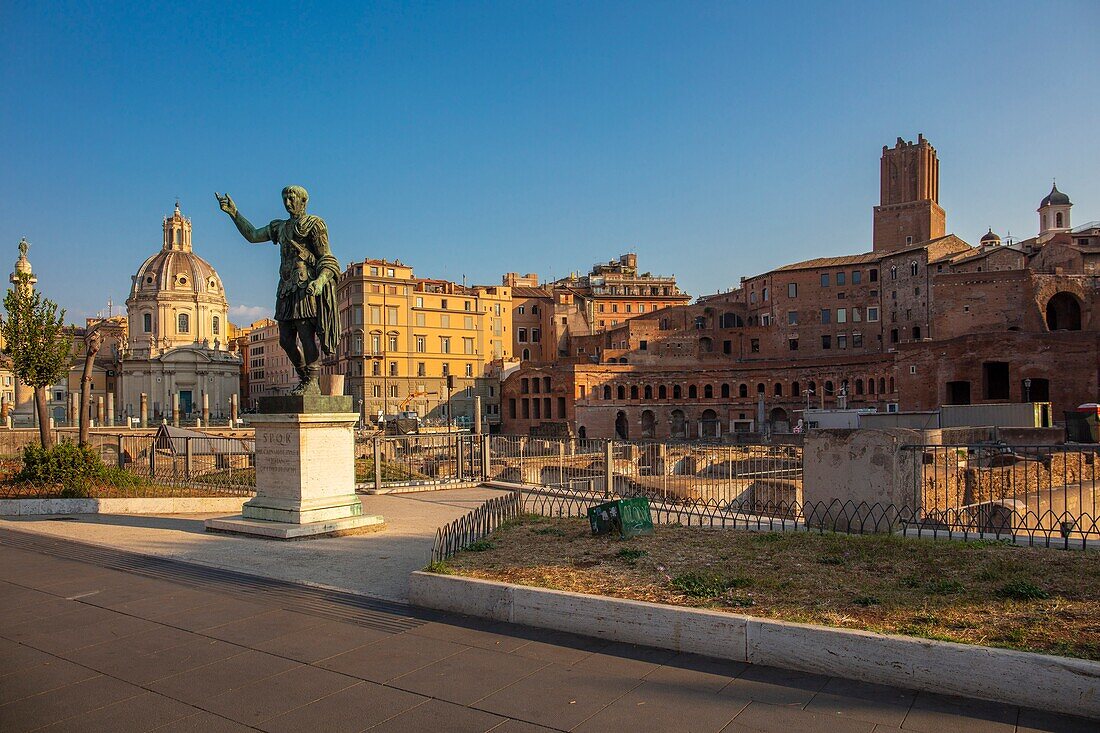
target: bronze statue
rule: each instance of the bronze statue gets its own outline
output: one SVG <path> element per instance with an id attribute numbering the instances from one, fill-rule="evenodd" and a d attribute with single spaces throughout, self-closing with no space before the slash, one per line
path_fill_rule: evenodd
<path id="1" fill-rule="evenodd" d="M 317 380 L 320 358 L 317 342 L 325 356 L 335 354 L 339 338 L 336 296 L 336 281 L 339 274 L 339 263 L 330 251 L 326 225 L 321 217 L 305 214 L 309 194 L 301 186 L 288 186 L 282 190 L 283 203 L 291 218 L 284 220 L 277 219 L 258 229 L 240 214 L 230 196 L 215 194 L 222 210 L 229 215 L 244 238 L 253 243 L 270 241 L 279 245 L 281 254 L 280 277 L 276 296 L 275 319 L 279 323 L 280 344 L 297 372 L 300 381 L 290 394 L 297 395 L 319 391 Z"/>

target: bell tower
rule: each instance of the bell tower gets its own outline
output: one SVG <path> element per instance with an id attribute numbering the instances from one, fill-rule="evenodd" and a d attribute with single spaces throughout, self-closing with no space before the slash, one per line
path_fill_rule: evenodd
<path id="1" fill-rule="evenodd" d="M 889 252 L 945 235 L 945 212 L 938 204 L 939 184 L 939 166 L 936 151 L 921 133 L 916 143 L 898 138 L 894 148 L 883 147 L 880 168 L 880 204 L 874 208 L 873 233 L 873 251 L 878 252 Z"/>
<path id="2" fill-rule="evenodd" d="M 1050 193 L 1042 200 L 1037 210 L 1040 216 L 1040 227 L 1039 236 L 1042 241 L 1046 241 L 1055 234 L 1060 232 L 1069 231 L 1071 227 L 1070 217 L 1072 205 L 1068 195 L 1058 190 L 1055 182 Z"/>

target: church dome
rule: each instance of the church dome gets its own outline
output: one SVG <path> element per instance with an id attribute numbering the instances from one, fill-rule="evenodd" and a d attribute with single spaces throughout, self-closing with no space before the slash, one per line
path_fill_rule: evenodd
<path id="1" fill-rule="evenodd" d="M 177 347 L 190 346 L 219 349 L 227 343 L 229 334 L 228 305 L 220 276 L 211 264 L 192 251 L 190 220 L 182 215 L 177 202 L 173 216 L 164 218 L 162 249 L 145 259 L 132 279 L 132 287 L 127 303 L 130 349 L 161 353 Z"/>
<path id="2" fill-rule="evenodd" d="M 144 261 L 133 279 L 132 296 L 159 291 L 177 292 L 181 294 L 191 293 L 224 298 L 221 281 L 214 268 L 206 261 L 192 251 L 190 220 L 182 216 L 177 202 L 173 217 L 164 219 L 164 235 L 161 250 Z"/>
<path id="3" fill-rule="evenodd" d="M 1040 208 L 1050 205 L 1071 205 L 1068 195 L 1058 190 L 1055 183 L 1052 187 L 1051 192 L 1043 199 L 1040 205 Z"/>
<path id="4" fill-rule="evenodd" d="M 162 250 L 145 260 L 134 277 L 133 290 L 132 294 L 136 296 L 143 292 L 168 291 L 204 294 L 224 297 L 220 279 L 213 266 L 192 251 L 170 250 Z"/>
<path id="5" fill-rule="evenodd" d="M 995 233 L 990 228 L 988 232 L 981 237 L 980 243 L 984 245 L 987 244 L 998 244 L 1001 242 L 1001 238 Z"/>

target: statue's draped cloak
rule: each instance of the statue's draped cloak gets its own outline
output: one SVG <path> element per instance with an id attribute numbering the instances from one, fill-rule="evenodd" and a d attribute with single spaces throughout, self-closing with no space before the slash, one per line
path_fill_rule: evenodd
<path id="1" fill-rule="evenodd" d="M 336 284 L 339 273 L 339 263 L 330 251 L 326 225 L 320 217 L 305 215 L 295 220 L 274 220 L 265 228 L 272 242 L 279 245 L 281 254 L 280 275 L 277 291 L 275 317 L 277 321 L 309 319 L 314 321 L 322 351 L 327 354 L 335 353 L 339 336 L 337 316 Z M 318 295 L 311 296 L 306 291 L 308 284 L 323 273 L 328 273 L 327 281 Z"/>

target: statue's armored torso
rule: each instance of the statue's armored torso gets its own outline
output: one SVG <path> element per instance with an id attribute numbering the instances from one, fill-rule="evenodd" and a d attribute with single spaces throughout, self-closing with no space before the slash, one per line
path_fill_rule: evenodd
<path id="1" fill-rule="evenodd" d="M 307 215 L 295 220 L 274 220 L 268 227 L 273 242 L 279 245 L 281 254 L 280 275 L 277 292 L 275 319 L 282 320 L 313 318 L 318 315 L 317 296 L 308 294 L 306 289 L 310 281 L 317 277 L 319 261 L 329 253 L 328 236 L 324 221 L 319 217 Z"/>

